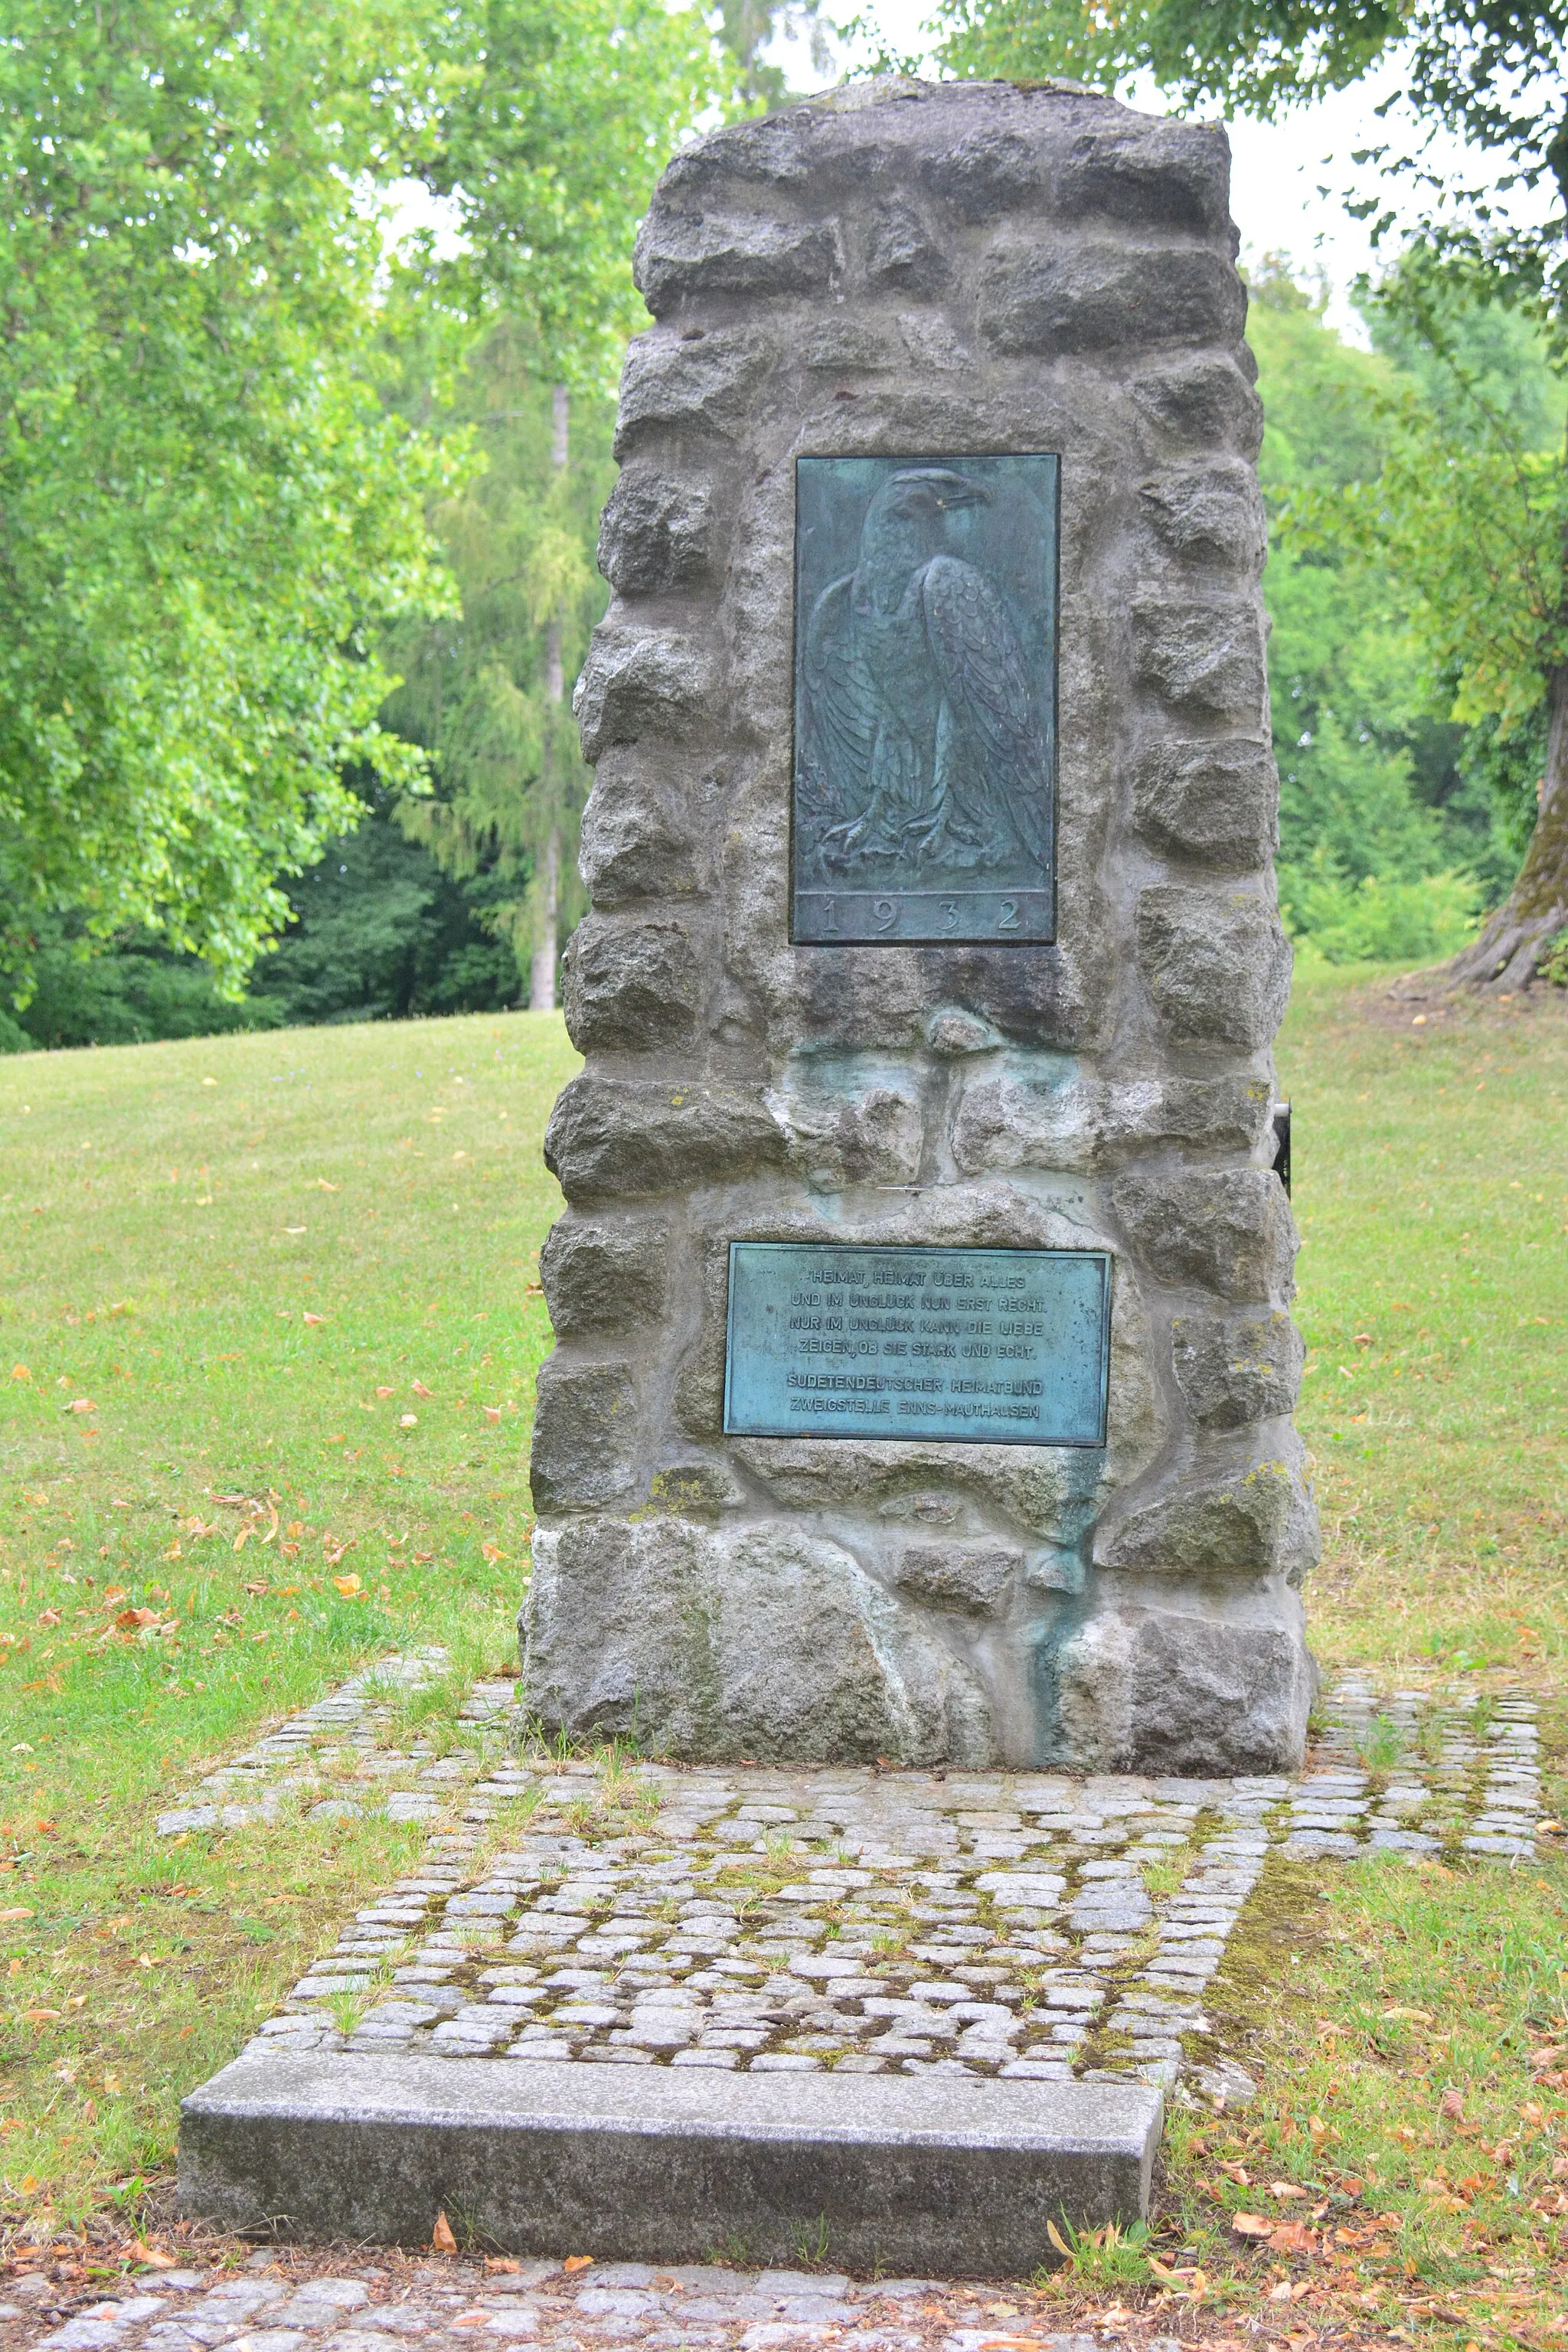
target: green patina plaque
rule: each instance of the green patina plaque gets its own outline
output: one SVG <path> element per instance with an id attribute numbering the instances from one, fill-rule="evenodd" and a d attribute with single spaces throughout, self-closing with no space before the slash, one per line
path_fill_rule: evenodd
<path id="1" fill-rule="evenodd" d="M 1054 939 L 1059 458 L 1050 454 L 969 457 L 806 457 L 796 460 L 795 763 L 791 937 L 799 943 L 1047 942 Z"/>

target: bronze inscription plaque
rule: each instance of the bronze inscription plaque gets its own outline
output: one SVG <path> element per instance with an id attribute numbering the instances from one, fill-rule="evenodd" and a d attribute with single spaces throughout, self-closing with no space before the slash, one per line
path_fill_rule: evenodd
<path id="1" fill-rule="evenodd" d="M 799 943 L 1047 942 L 1054 939 L 1059 457 L 1039 455 L 799 458 L 796 463 L 792 938 Z"/>

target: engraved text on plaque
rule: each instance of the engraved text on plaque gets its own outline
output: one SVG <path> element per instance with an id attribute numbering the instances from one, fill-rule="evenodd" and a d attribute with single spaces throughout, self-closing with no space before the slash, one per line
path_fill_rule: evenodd
<path id="1" fill-rule="evenodd" d="M 1099 1446 L 1105 1443 L 1110 1318 L 1110 1258 L 1106 1253 L 977 1248 L 731 1243 L 730 1259 L 724 1427 L 733 1434 L 942 1439 L 948 1442 Z"/>

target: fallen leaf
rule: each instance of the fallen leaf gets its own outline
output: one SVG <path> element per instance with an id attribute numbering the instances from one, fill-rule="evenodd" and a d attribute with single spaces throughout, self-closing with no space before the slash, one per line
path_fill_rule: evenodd
<path id="1" fill-rule="evenodd" d="M 417 1416 L 411 1412 L 401 1415 L 399 1426 L 406 1429 L 417 1427 Z"/>
<path id="2" fill-rule="evenodd" d="M 1268 2192 L 1281 2201 L 1304 2199 L 1309 2192 L 1296 2184 L 1283 2181 L 1276 2181 L 1268 2184 Z"/>
<path id="3" fill-rule="evenodd" d="M 337 1185 L 323 1179 L 319 1179 L 314 1181 L 318 1188 L 330 1192 L 334 1192 L 341 1188 Z"/>
<path id="4" fill-rule="evenodd" d="M 435 2251 L 449 2253 L 456 2253 L 457 2242 L 445 2211 L 437 2212 L 432 2233 L 432 2246 Z"/>
<path id="5" fill-rule="evenodd" d="M 25 2021 L 34 2024 L 58 2020 L 62 2012 L 52 2008 L 35 2008 L 26 2010 L 22 2012 Z"/>
<path id="6" fill-rule="evenodd" d="M 32 1376 L 29 1370 L 26 1365 L 18 1363 L 12 1368 L 10 1376 L 13 1381 L 29 1381 Z"/>
<path id="7" fill-rule="evenodd" d="M 31 1917 L 36 1915 L 31 1908 L 25 1906 L 13 1906 L 0 1910 L 0 1922 Z"/>
<path id="8" fill-rule="evenodd" d="M 384 1399 L 395 1393 L 390 1386 L 378 1385 L 375 1390 L 375 1395 L 381 1399 Z"/>
<path id="9" fill-rule="evenodd" d="M 574 2255 L 566 2257 L 562 2267 L 566 2273 L 572 2274 L 592 2265 L 595 2258 L 585 2255 Z"/>
<path id="10" fill-rule="evenodd" d="M 487 1421 L 493 1423 L 499 1422 L 502 1414 L 502 1408 L 499 1406 L 487 1406 L 482 1407 Z"/>
<path id="11" fill-rule="evenodd" d="M 1276 2225 L 1269 2233 L 1268 2243 L 1272 2251 L 1280 2253 L 1310 2253 L 1316 2251 L 1315 2242 L 1310 2230 L 1299 2221 Z"/>
<path id="12" fill-rule="evenodd" d="M 1274 2221 L 1261 2216 L 1244 2212 L 1232 2215 L 1231 2227 L 1236 2235 L 1251 2238 L 1268 2238 L 1275 2226 Z"/>
<path id="13" fill-rule="evenodd" d="M 1435 2021 L 1434 2014 L 1420 2008 L 1394 2006 L 1384 2010 L 1382 2013 L 1384 2021 L 1405 2021 L 1425 2025 L 1432 2025 Z"/>
<path id="14" fill-rule="evenodd" d="M 412 1392 L 426 1400 L 433 1400 L 434 1394 L 420 1380 L 416 1379 L 412 1382 Z"/>
<path id="15" fill-rule="evenodd" d="M 127 1589 L 118 1584 L 110 1584 L 105 1587 L 102 1597 L 106 1603 L 125 1598 Z"/>
<path id="16" fill-rule="evenodd" d="M 126 1633 L 132 1633 L 143 1627 L 156 1624 L 160 1622 L 157 1611 L 142 1607 L 120 1612 L 114 1619 L 115 1629 Z"/>
<path id="17" fill-rule="evenodd" d="M 1450 2085 L 1444 2093 L 1440 2105 L 1439 2112 L 1445 2118 L 1455 2121 L 1463 2121 L 1463 2095 L 1457 2086 Z"/>
<path id="18" fill-rule="evenodd" d="M 306 1325 L 321 1325 L 325 1319 L 321 1315 L 307 1311 L 303 1316 L 303 1320 Z"/>
<path id="19" fill-rule="evenodd" d="M 89 1413 L 97 1411 L 96 1403 L 87 1399 L 79 1399 L 68 1404 L 65 1408 L 68 1412 L 78 1413 Z"/>
<path id="20" fill-rule="evenodd" d="M 488 1540 L 481 1545 L 482 1557 L 489 1564 L 506 1558 L 500 1547 L 491 1540 Z"/>
<path id="21" fill-rule="evenodd" d="M 180 2258 L 163 2249 L 137 2239 L 131 2243 L 130 2252 L 133 2258 L 146 2266 L 160 2270 L 173 2269 L 180 2266 Z"/>
<path id="22" fill-rule="evenodd" d="M 521 2273 L 521 2263 L 515 2259 L 504 2257 L 486 2257 L 483 2262 L 486 2272 L 510 2273 Z"/>
<path id="23" fill-rule="evenodd" d="M 339 1593 L 344 1597 L 353 1597 L 363 1591 L 362 1580 L 356 1572 L 344 1576 L 334 1578 L 334 1585 Z"/>

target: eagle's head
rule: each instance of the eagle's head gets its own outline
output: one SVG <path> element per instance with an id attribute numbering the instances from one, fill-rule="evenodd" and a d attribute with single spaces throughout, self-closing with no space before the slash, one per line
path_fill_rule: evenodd
<path id="1" fill-rule="evenodd" d="M 931 466 L 900 469 L 880 484 L 867 510 L 859 544 L 859 568 L 878 575 L 885 591 L 946 547 L 948 520 L 964 510 L 992 504 L 991 492 L 951 467 Z"/>

